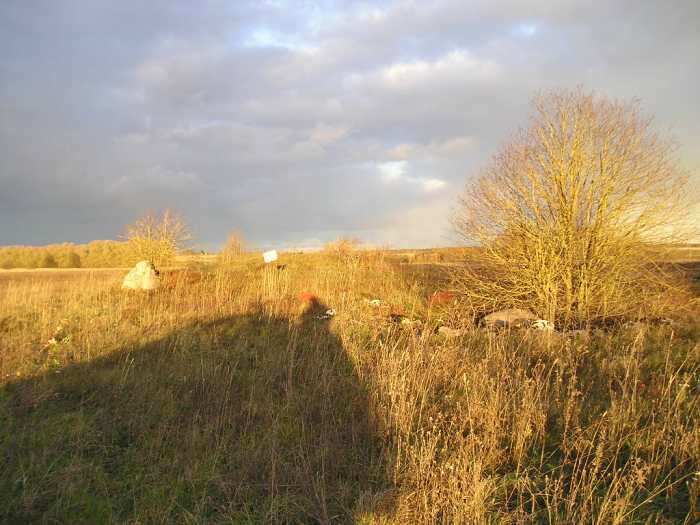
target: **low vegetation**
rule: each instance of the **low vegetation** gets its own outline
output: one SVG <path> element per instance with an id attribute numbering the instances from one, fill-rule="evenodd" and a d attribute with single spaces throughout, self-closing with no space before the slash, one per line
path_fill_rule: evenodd
<path id="1" fill-rule="evenodd" d="M 229 234 L 222 250 L 218 255 L 218 260 L 221 265 L 230 265 L 238 261 L 246 251 L 243 237 L 241 233 L 236 231 L 229 232 Z"/>
<path id="2" fill-rule="evenodd" d="M 582 332 L 486 331 L 476 326 L 462 298 L 442 292 L 443 274 L 426 264 L 399 264 L 385 253 L 356 251 L 352 258 L 339 258 L 328 254 L 282 255 L 278 265 L 264 266 L 258 258 L 240 257 L 236 263 L 207 269 L 163 272 L 163 287 L 153 293 L 128 293 L 118 288 L 123 272 L 32 274 L 0 274 L 0 521 L 11 523 L 355 523 L 363 524 L 552 523 L 698 523 L 700 519 L 700 325 L 691 317 L 607 327 Z M 449 339 L 436 330 L 443 325 L 464 330 Z"/>

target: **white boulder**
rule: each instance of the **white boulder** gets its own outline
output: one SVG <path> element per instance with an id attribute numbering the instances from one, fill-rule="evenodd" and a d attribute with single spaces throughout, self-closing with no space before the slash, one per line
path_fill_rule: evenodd
<path id="1" fill-rule="evenodd" d="M 122 284 L 122 289 L 145 290 L 153 290 L 159 287 L 160 283 L 159 273 L 155 268 L 153 264 L 148 261 L 139 261 L 129 272 L 124 278 Z"/>

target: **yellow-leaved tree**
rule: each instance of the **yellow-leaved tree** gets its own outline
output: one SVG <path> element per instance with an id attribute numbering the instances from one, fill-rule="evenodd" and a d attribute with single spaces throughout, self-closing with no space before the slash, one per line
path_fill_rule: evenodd
<path id="1" fill-rule="evenodd" d="M 144 215 L 126 228 L 126 239 L 128 243 L 129 251 L 134 261 L 146 260 L 158 267 L 171 263 L 178 251 L 182 250 L 191 237 L 190 231 L 182 216 L 166 208 L 160 215 L 151 213 Z"/>
<path id="2" fill-rule="evenodd" d="M 638 103 L 613 100 L 579 90 L 553 92 L 536 97 L 531 122 L 504 145 L 478 177 L 468 182 L 453 221 L 458 232 L 474 249 L 472 259 L 457 273 L 457 286 L 479 310 L 507 307 L 531 308 L 541 317 L 566 325 L 582 324 L 592 320 L 649 314 L 650 303 L 663 306 L 671 284 L 665 267 L 659 263 L 663 251 L 684 238 L 690 197 L 687 177 L 676 159 L 673 143 L 654 132 L 651 120 L 641 114 Z"/>

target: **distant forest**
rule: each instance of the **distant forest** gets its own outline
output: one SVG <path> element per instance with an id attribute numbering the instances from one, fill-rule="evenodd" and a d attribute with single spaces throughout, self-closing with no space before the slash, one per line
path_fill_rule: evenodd
<path id="1" fill-rule="evenodd" d="M 12 246 L 0 247 L 0 268 L 6 269 L 19 268 L 91 268 L 129 266 L 134 262 L 134 255 L 128 248 L 128 243 L 108 240 L 98 240 L 79 245 L 70 243 L 56 244 L 37 247 L 33 246 Z"/>

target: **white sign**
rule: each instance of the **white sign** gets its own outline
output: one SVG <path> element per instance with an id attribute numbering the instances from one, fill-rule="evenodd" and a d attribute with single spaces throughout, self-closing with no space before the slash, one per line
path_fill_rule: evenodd
<path id="1" fill-rule="evenodd" d="M 270 263 L 276 261 L 278 258 L 278 254 L 276 250 L 271 250 L 263 253 L 263 258 L 265 263 Z"/>

